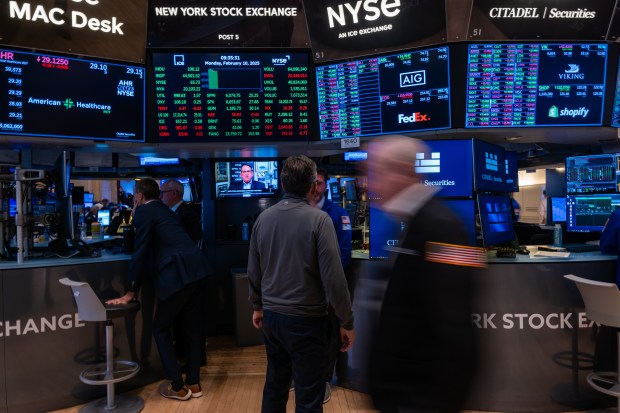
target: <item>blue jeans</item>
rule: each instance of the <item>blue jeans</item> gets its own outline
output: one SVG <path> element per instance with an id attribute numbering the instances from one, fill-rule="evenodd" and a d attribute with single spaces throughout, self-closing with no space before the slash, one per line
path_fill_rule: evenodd
<path id="1" fill-rule="evenodd" d="M 318 413 L 323 412 L 323 401 L 325 390 L 325 378 L 328 362 L 327 354 L 329 339 L 329 321 L 327 316 L 315 317 L 305 317 L 285 315 L 266 310 L 263 313 L 263 331 L 268 363 L 267 367 L 266 380 L 263 392 L 262 413 L 285 413 L 287 404 L 291 378 L 294 380 L 296 405 L 295 413 Z"/>

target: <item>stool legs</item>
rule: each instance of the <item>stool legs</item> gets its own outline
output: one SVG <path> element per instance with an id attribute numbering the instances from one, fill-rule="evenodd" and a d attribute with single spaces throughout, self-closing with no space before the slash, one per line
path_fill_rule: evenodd
<path id="1" fill-rule="evenodd" d="M 114 325 L 111 319 L 106 320 L 106 376 L 113 375 L 108 378 L 112 378 L 114 373 L 114 359 L 113 334 L 113 329 Z M 107 404 L 106 408 L 109 410 L 116 408 L 115 401 L 115 384 L 111 382 L 107 384 Z"/>

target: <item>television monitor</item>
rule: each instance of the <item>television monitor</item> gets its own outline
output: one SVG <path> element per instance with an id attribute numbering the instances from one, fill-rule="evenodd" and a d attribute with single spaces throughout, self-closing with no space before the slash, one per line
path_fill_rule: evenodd
<path id="1" fill-rule="evenodd" d="M 279 164 L 277 160 L 267 160 L 249 159 L 247 160 L 223 161 L 216 161 L 214 164 L 215 172 L 216 198 L 241 198 L 264 197 L 275 197 L 279 196 L 278 190 L 279 184 Z"/>
<path id="2" fill-rule="evenodd" d="M 474 165 L 474 190 L 479 191 L 506 192 L 505 152 L 502 147 L 481 140 L 473 139 Z"/>
<path id="3" fill-rule="evenodd" d="M 548 199 L 550 204 L 549 206 L 551 209 L 551 224 L 560 223 L 566 223 L 566 214 L 567 210 L 566 205 L 566 196 L 560 197 L 549 197 Z"/>
<path id="4" fill-rule="evenodd" d="M 87 207 L 92 207 L 93 205 L 94 199 L 94 195 L 93 193 L 85 192 L 84 195 L 84 206 Z"/>
<path id="5" fill-rule="evenodd" d="M 478 194 L 478 210 L 480 221 L 483 243 L 485 247 L 497 246 L 506 244 L 516 240 L 516 236 L 513 227 L 511 204 L 510 196 L 504 195 Z"/>
<path id="6" fill-rule="evenodd" d="M 475 201 L 472 199 L 446 199 L 442 201 L 462 220 L 471 245 L 476 245 L 476 231 L 475 208 Z"/>
<path id="7" fill-rule="evenodd" d="M 612 110 L 611 121 L 610 123 L 612 127 L 620 128 L 620 56 L 618 62 L 618 69 L 616 73 L 615 85 Z M 616 18 L 615 16 L 614 20 L 617 20 L 620 24 L 620 17 Z M 619 16 L 620 16 L 620 13 L 615 13 Z"/>
<path id="8" fill-rule="evenodd" d="M 428 150 L 422 153 L 417 153 L 414 168 L 415 172 L 420 175 L 424 185 L 429 186 L 442 187 L 437 196 L 444 197 L 471 197 L 473 188 L 471 171 L 473 170 L 472 139 L 466 140 L 437 140 L 424 142 Z"/>
<path id="9" fill-rule="evenodd" d="M 583 194 L 612 193 L 619 192 L 617 188 L 619 184 L 617 174 L 619 158 L 618 154 L 605 154 L 601 155 L 584 155 L 567 157 L 565 162 L 567 194 Z"/>
<path id="10" fill-rule="evenodd" d="M 314 91 L 309 69 L 310 60 L 308 51 L 273 51 L 269 52 L 230 50 L 219 52 L 196 50 L 193 51 L 152 52 L 154 99 L 156 137 L 160 142 L 177 143 L 237 141 L 308 140 L 312 134 L 312 123 L 316 115 L 311 109 Z"/>
<path id="11" fill-rule="evenodd" d="M 515 151 L 505 151 L 505 175 L 506 192 L 519 192 L 518 169 L 518 153 Z"/>
<path id="12" fill-rule="evenodd" d="M 108 210 L 99 210 L 97 213 L 97 220 L 101 220 L 102 225 L 107 226 L 111 225 L 110 224 L 110 211 Z"/>
<path id="13" fill-rule="evenodd" d="M 333 202 L 341 204 L 342 200 L 342 196 L 341 187 L 340 183 L 336 180 L 331 180 L 328 183 L 330 194 L 330 198 Z"/>
<path id="14" fill-rule="evenodd" d="M 365 151 L 352 151 L 348 152 L 344 152 L 344 161 L 346 162 L 350 162 L 363 161 L 367 160 L 367 152 Z"/>
<path id="15" fill-rule="evenodd" d="M 575 43 L 565 42 L 556 44 L 524 43 L 473 43 L 468 45 L 468 59 L 465 127 L 470 128 L 565 126 L 602 126 L 608 50 L 608 45 L 603 43 Z"/>
<path id="16" fill-rule="evenodd" d="M 572 232 L 601 232 L 605 224 L 613 211 L 620 206 L 620 194 L 592 194 L 588 195 L 568 195 L 566 201 L 567 205 L 566 224 L 567 231 Z"/>
<path id="17" fill-rule="evenodd" d="M 40 52 L 36 53 L 14 50 L 0 49 L 0 134 L 39 137 L 126 141 L 145 141 L 145 68 L 138 66 L 68 57 Z"/>
<path id="18" fill-rule="evenodd" d="M 356 179 L 354 178 L 341 178 L 342 186 L 344 187 L 345 197 L 346 200 L 352 202 L 356 202 L 358 199 L 357 194 L 356 183 Z"/>
<path id="19" fill-rule="evenodd" d="M 176 165 L 180 165 L 180 158 L 164 158 L 160 157 L 142 156 L 139 157 L 140 166 L 155 166 Z"/>
<path id="20" fill-rule="evenodd" d="M 320 136 L 322 140 L 412 132 L 451 128 L 450 107 L 449 47 L 442 47 L 414 51 L 316 67 Z"/>

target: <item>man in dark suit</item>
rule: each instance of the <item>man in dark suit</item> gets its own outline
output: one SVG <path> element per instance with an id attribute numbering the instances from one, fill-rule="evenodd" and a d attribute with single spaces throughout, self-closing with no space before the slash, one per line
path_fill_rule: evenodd
<path id="1" fill-rule="evenodd" d="M 154 277 L 155 291 L 157 298 L 156 312 L 153 321 L 153 333 L 168 382 L 161 383 L 159 390 L 161 395 L 167 398 L 182 400 L 203 396 L 199 380 L 201 329 L 195 327 L 202 325 L 201 296 L 202 287 L 209 268 L 206 257 L 187 233 L 174 213 L 159 200 L 160 191 L 156 182 L 152 178 L 138 180 L 135 187 L 134 204 L 135 246 L 128 272 L 128 286 L 126 294 L 117 299 L 109 300 L 107 304 L 124 304 L 134 299 L 147 277 Z M 171 330 L 173 322 L 180 314 L 184 320 L 184 327 L 189 345 L 188 359 L 189 363 L 185 382 L 176 358 Z M 148 271 L 149 263 L 154 261 L 155 273 Z"/>
<path id="2" fill-rule="evenodd" d="M 199 216 L 189 204 L 183 201 L 184 187 L 177 179 L 171 179 L 164 182 L 161 187 L 160 194 L 160 198 L 164 204 L 170 208 L 177 216 L 190 237 L 201 247 L 202 235 L 202 231 Z M 187 344 L 182 327 L 182 316 L 174 324 L 174 339 L 176 354 L 179 359 L 187 359 Z M 201 366 L 206 365 L 206 326 L 203 325 L 203 338 L 201 341 Z M 203 313 L 206 318 L 206 312 L 207 292 L 203 291 Z"/>
<path id="3" fill-rule="evenodd" d="M 264 183 L 257 181 L 253 179 L 254 174 L 252 166 L 247 163 L 241 164 L 241 171 L 240 173 L 241 181 L 233 181 L 230 183 L 229 190 L 263 190 L 267 188 Z"/>

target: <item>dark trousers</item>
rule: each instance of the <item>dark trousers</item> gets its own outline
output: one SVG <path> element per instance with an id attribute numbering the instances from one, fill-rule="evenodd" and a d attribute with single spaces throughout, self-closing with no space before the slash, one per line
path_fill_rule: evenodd
<path id="1" fill-rule="evenodd" d="M 329 321 L 327 316 L 321 317 L 302 317 L 285 315 L 265 310 L 263 314 L 263 331 L 268 362 L 265 386 L 263 392 L 262 413 L 285 413 L 291 380 L 293 378 L 295 385 L 296 413 L 318 413 L 323 412 L 323 401 L 325 390 L 325 374 L 327 367 L 327 357 L 329 334 Z"/>
<path id="2" fill-rule="evenodd" d="M 186 336 L 188 347 L 188 364 L 186 378 L 186 384 L 199 384 L 201 340 L 203 336 L 202 332 L 201 291 L 202 280 L 187 286 L 163 301 L 158 301 L 153 323 L 153 334 L 167 379 L 171 380 L 173 389 L 178 390 L 183 386 L 183 379 L 181 369 L 177 361 L 172 334 L 172 324 L 179 315 L 184 322 L 181 327 Z"/>

